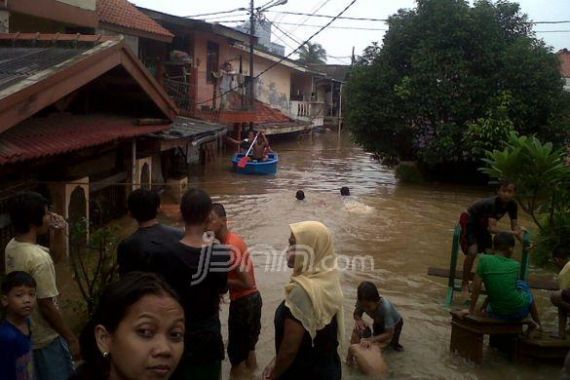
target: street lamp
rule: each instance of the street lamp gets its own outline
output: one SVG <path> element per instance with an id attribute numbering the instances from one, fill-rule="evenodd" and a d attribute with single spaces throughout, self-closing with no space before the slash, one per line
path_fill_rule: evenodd
<path id="1" fill-rule="evenodd" d="M 276 6 L 284 5 L 288 3 L 288 0 L 279 0 L 276 2 L 271 1 L 263 6 L 255 9 L 254 0 L 250 0 L 250 7 L 249 11 L 250 15 L 250 50 L 249 65 L 250 77 L 248 89 L 249 89 L 249 102 L 250 110 L 253 111 L 255 102 L 254 85 L 254 55 L 255 33 L 255 18 L 256 12 L 260 13 Z"/>

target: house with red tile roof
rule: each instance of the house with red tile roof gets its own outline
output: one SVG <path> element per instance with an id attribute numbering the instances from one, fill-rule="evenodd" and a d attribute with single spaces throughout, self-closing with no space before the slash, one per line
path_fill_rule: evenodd
<path id="1" fill-rule="evenodd" d="M 34 34 L 15 34 L 0 34 L 0 155 L 0 252 L 12 233 L 9 222 L 4 213 L 6 203 L 16 191 L 25 190 L 39 191 L 51 199 L 56 211 L 68 219 L 97 225 L 101 225 L 124 213 L 128 190 L 142 186 L 151 187 L 153 153 L 144 153 L 137 149 L 138 144 L 143 144 L 148 135 L 168 131 L 179 110 L 166 92 L 125 44 L 121 37 L 104 37 L 96 35 Z M 49 239 L 56 257 L 65 256 L 69 250 L 68 231 L 60 231 Z"/>
<path id="2" fill-rule="evenodd" d="M 263 130 L 268 134 L 279 134 L 305 131 L 314 127 L 323 125 L 325 113 L 325 101 L 331 89 L 330 83 L 333 79 L 322 73 L 318 72 L 289 59 L 267 52 L 256 46 L 254 58 L 254 84 L 256 101 L 252 109 L 248 104 L 246 90 L 249 79 L 249 34 L 218 24 L 176 16 L 139 7 L 139 9 L 171 32 L 176 36 L 175 44 L 170 47 L 169 60 L 161 62 L 163 67 L 161 79 L 168 91 L 177 102 L 182 112 L 198 117 L 227 124 L 238 135 L 253 122 L 258 130 Z"/>
<path id="3" fill-rule="evenodd" d="M 98 17 L 96 11 L 96 0 L 77 0 L 73 1 L 55 0 L 0 0 L 0 32 L 6 33 L 11 32 L 15 33 L 19 32 L 62 33 L 93 33 L 98 24 Z"/>
<path id="4" fill-rule="evenodd" d="M 99 19 L 98 34 L 107 35 L 121 35 L 125 38 L 126 44 L 140 57 L 149 54 L 140 50 L 151 46 L 164 52 L 167 44 L 172 42 L 174 35 L 138 9 L 127 0 L 97 0 L 97 6 L 96 10 Z"/>
<path id="5" fill-rule="evenodd" d="M 566 91 L 570 91 L 570 51 L 567 49 L 563 49 L 558 52 L 559 59 L 561 64 L 560 69 L 562 77 L 565 79 L 565 89 Z"/>

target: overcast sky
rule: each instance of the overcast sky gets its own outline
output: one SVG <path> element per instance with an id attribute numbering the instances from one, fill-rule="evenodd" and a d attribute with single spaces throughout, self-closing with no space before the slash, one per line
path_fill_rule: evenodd
<path id="1" fill-rule="evenodd" d="M 354 45 L 357 55 L 373 41 L 381 42 L 384 31 L 376 30 L 348 30 L 328 28 L 311 41 L 323 44 L 329 55 L 328 63 L 349 63 L 351 51 Z M 205 0 L 199 1 L 177 0 L 129 0 L 137 5 L 167 13 L 183 16 L 230 10 L 250 5 L 248 0 Z M 533 21 L 570 21 L 570 0 L 519 0 L 523 10 Z M 412 8 L 415 4 L 415 0 L 358 0 L 343 16 L 385 19 L 401 8 Z M 298 41 L 303 41 L 319 29 L 314 27 L 290 25 L 286 23 L 312 25 L 324 25 L 330 19 L 303 16 L 289 15 L 267 12 L 267 18 L 278 23 L 279 27 L 287 32 Z M 311 13 L 323 5 L 317 13 L 327 15 L 337 15 L 351 0 L 289 0 L 286 5 L 276 7 L 271 10 Z M 548 45 L 553 46 L 555 50 L 570 48 L 570 23 L 550 25 L 536 25 L 536 31 L 559 30 L 569 31 L 564 33 L 538 33 L 538 36 L 544 39 Z M 350 26 L 364 28 L 385 29 L 386 25 L 381 22 L 373 22 L 342 20 L 336 20 L 331 26 Z M 287 46 L 287 54 L 299 45 L 276 30 L 272 38 L 274 42 Z M 232 21 L 245 19 L 247 16 L 244 12 L 217 16 L 220 21 Z M 265 4 L 270 0 L 256 0 L 256 7 Z"/>

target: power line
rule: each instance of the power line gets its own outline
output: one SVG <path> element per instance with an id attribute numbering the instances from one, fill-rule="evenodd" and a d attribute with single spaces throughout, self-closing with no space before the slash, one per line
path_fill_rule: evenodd
<path id="1" fill-rule="evenodd" d="M 570 23 L 570 21 L 538 21 L 534 22 L 531 23 L 535 24 L 566 24 Z"/>
<path id="2" fill-rule="evenodd" d="M 314 17 L 321 18 L 333 18 L 336 17 L 331 15 L 317 14 L 311 14 L 302 12 L 282 11 L 272 10 L 268 10 L 268 12 L 283 14 Z M 362 21 L 385 22 L 389 19 L 368 18 L 358 17 L 351 17 L 345 16 L 343 17 L 338 17 L 338 19 L 351 20 Z M 531 23 L 536 25 L 541 24 L 570 24 L 570 20 L 554 20 L 552 21 L 532 21 Z"/>
<path id="3" fill-rule="evenodd" d="M 330 26 L 329 29 L 335 29 L 356 30 L 378 31 L 386 31 L 389 29 L 383 28 L 368 28 L 362 27 L 342 26 Z M 278 24 L 283 25 L 297 25 L 300 27 L 305 27 L 318 28 L 322 27 L 322 25 L 300 24 L 296 23 L 280 22 L 273 22 L 274 25 Z"/>
<path id="4" fill-rule="evenodd" d="M 548 31 L 534 31 L 537 33 L 570 33 L 570 30 L 550 30 Z"/>
<path id="5" fill-rule="evenodd" d="M 327 18 L 344 19 L 348 20 L 369 21 L 386 22 L 389 20 L 385 19 L 370 18 L 348 17 L 337 17 L 330 15 L 326 15 L 312 14 L 300 12 L 280 11 L 268 10 L 268 12 L 286 14 L 302 16 L 316 17 L 321 18 Z"/>
<path id="6" fill-rule="evenodd" d="M 332 19 L 326 24 L 313 34 L 289 54 L 270 65 L 268 67 L 253 78 L 250 78 L 251 81 L 258 78 L 279 64 L 288 59 L 306 44 L 328 27 L 335 21 L 350 9 L 358 0 L 352 0 L 336 17 Z M 217 96 L 220 97 L 240 88 L 244 86 L 240 83 L 237 87 L 231 88 L 227 91 Z M 196 103 L 195 106 L 208 103 L 218 98 L 214 97 L 201 102 Z"/>
<path id="7" fill-rule="evenodd" d="M 338 19 L 352 7 L 358 0 L 352 0 L 338 15 L 329 21 L 326 25 L 322 26 L 319 30 L 314 33 L 306 40 L 301 44 L 292 52 L 286 56 L 281 58 L 279 61 L 275 62 L 260 73 L 255 77 L 258 78 L 264 74 L 274 67 L 282 62 L 287 59 L 294 54 L 309 42 L 315 37 L 328 27 L 335 21 Z"/>
<path id="8" fill-rule="evenodd" d="M 186 18 L 194 18 L 199 17 L 216 15 L 232 13 L 240 11 L 246 11 L 248 10 L 242 7 L 240 8 L 236 8 L 232 10 L 215 12 L 199 14 L 184 16 Z"/>

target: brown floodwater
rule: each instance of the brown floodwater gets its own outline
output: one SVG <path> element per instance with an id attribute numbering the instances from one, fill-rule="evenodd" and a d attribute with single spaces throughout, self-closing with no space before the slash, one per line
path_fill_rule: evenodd
<path id="1" fill-rule="evenodd" d="M 349 136 L 337 137 L 336 133 L 328 133 L 308 139 L 273 143 L 273 147 L 280 155 L 279 171 L 275 177 L 255 177 L 238 175 L 230 171 L 230 154 L 222 155 L 215 164 L 189 178 L 192 184 L 208 191 L 215 201 L 224 203 L 231 228 L 243 236 L 253 253 L 257 280 L 263 299 L 262 333 L 256 350 L 260 367 L 256 379 L 275 353 L 273 319 L 275 309 L 283 298 L 283 287 L 289 279 L 290 271 L 267 264 L 272 252 L 278 253 L 286 247 L 289 234 L 288 224 L 306 220 L 318 220 L 327 225 L 333 233 L 336 252 L 346 257 L 367 256 L 373 259 L 374 266 L 344 259 L 339 263 L 344 269 L 341 274 L 345 300 L 346 328 L 345 335 L 348 339 L 353 326 L 352 313 L 359 281 L 370 280 L 377 284 L 382 294 L 393 302 L 404 317 L 405 322 L 401 341 L 405 348 L 403 353 L 387 352 L 385 356 L 390 368 L 390 379 L 557 379 L 561 373 L 559 367 L 532 362 L 515 365 L 494 352 L 488 351 L 483 366 L 470 364 L 449 352 L 450 328 L 449 310 L 442 305 L 446 294 L 446 280 L 428 277 L 426 273 L 429 266 L 447 267 L 453 228 L 460 212 L 477 199 L 492 193 L 489 189 L 431 184 L 423 186 L 401 184 L 395 179 L 393 170 L 383 167 L 352 142 Z M 546 329 L 555 327 L 555 312 L 548 302 L 546 291 L 538 291 L 536 295 Z M 339 197 L 340 186 L 349 186 L 352 194 L 348 202 Z M 351 369 L 343 368 L 343 379 L 363 378 Z M 223 306 L 224 337 L 227 337 L 226 327 L 228 306 L 227 301 Z M 306 201 L 296 201 L 294 196 L 298 189 L 305 190 Z M 178 219 L 172 215 L 164 217 L 166 222 L 179 225 Z M 229 364 L 224 363 L 224 379 L 229 377 Z"/>

